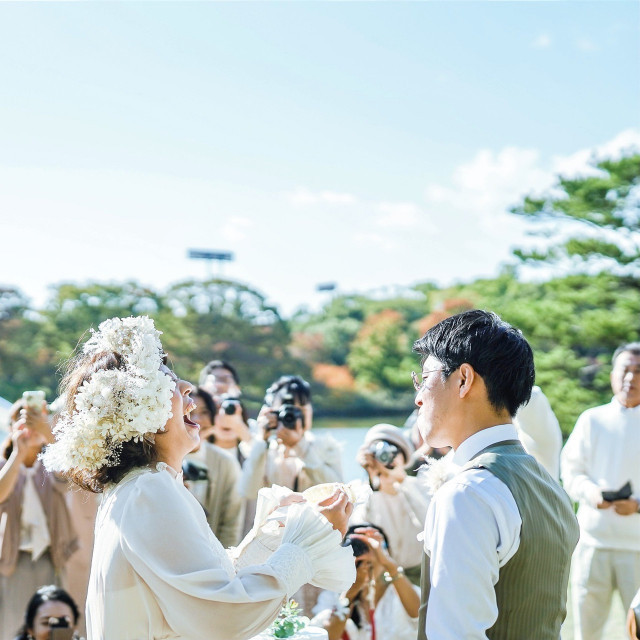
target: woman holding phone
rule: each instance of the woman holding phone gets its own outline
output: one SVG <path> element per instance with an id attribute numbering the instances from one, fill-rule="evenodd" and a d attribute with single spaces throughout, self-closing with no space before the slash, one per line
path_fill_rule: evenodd
<path id="1" fill-rule="evenodd" d="M 24 617 L 24 623 L 14 640 L 79 640 L 76 629 L 80 614 L 76 603 L 66 591 L 54 585 L 48 585 L 40 588 L 35 592 L 29 601 Z"/>

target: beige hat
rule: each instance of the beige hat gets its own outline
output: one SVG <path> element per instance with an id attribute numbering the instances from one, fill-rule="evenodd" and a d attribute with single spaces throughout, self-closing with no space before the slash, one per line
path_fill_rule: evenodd
<path id="1" fill-rule="evenodd" d="M 401 429 L 391 424 L 382 423 L 376 425 L 369 429 L 365 437 L 364 443 L 366 447 L 376 441 L 385 440 L 395 445 L 401 450 L 405 457 L 405 461 L 409 461 L 414 451 L 414 447 Z"/>

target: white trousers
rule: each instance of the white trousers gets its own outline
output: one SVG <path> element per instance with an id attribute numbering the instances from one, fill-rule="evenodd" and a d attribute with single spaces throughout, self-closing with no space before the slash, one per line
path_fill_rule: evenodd
<path id="1" fill-rule="evenodd" d="M 572 561 L 571 578 L 574 625 L 574 640 L 600 640 L 610 611 L 611 599 L 615 589 L 619 592 L 626 615 L 632 600 L 640 585 L 640 551 L 600 549 L 578 542 Z"/>

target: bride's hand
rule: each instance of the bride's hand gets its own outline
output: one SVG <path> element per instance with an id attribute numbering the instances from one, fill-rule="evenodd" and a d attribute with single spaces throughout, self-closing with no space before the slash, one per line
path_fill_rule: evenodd
<path id="1" fill-rule="evenodd" d="M 324 500 L 318 503 L 320 513 L 332 524 L 333 528 L 339 531 L 344 538 L 348 527 L 348 521 L 353 509 L 353 504 L 350 502 L 346 493 L 342 488 L 338 488 L 333 494 Z"/>
<path id="2" fill-rule="evenodd" d="M 291 492 L 290 494 L 284 497 L 280 500 L 279 507 L 283 507 L 288 506 L 295 503 L 306 502 L 306 500 L 302 494 L 297 492 Z"/>

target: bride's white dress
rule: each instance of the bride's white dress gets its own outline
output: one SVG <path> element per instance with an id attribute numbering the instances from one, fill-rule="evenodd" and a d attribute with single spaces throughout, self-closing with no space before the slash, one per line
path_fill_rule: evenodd
<path id="1" fill-rule="evenodd" d="M 349 549 L 340 546 L 340 534 L 309 504 L 295 504 L 285 509 L 280 519 L 285 526 L 279 527 L 277 544 L 268 544 L 276 550 L 266 557 L 265 547 L 253 535 L 255 544 L 244 545 L 244 552 L 235 565 L 208 526 L 202 507 L 183 485 L 181 476 L 175 477 L 166 469 L 136 469 L 105 493 L 96 521 L 96 532 L 86 611 L 88 640 L 180 639 L 185 640 L 242 640 L 254 636 L 267 627 L 276 616 L 284 602 L 304 584 L 311 581 L 325 588 L 341 590 L 349 587 L 355 579 L 353 556 Z M 262 563 L 245 566 L 250 558 Z"/>

